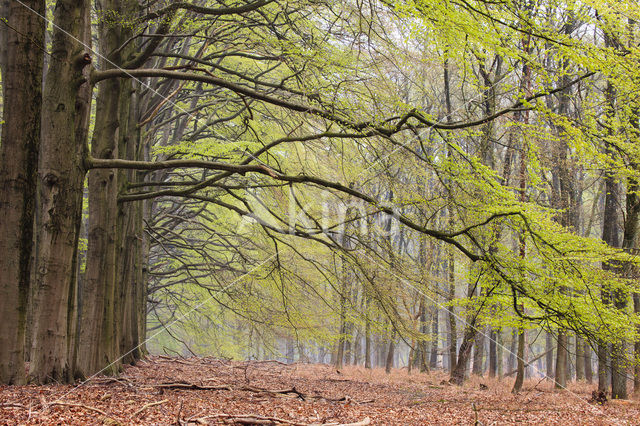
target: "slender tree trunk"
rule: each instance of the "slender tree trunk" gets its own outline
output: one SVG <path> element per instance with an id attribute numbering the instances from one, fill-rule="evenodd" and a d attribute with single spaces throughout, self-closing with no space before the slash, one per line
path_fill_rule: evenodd
<path id="1" fill-rule="evenodd" d="M 456 316 L 453 302 L 455 299 L 455 261 L 454 250 L 452 246 L 447 246 L 447 269 L 448 291 L 447 298 L 448 305 L 447 310 L 448 314 L 449 334 L 448 344 L 449 350 L 449 370 L 452 375 L 456 368 L 457 356 L 457 337 Z M 452 114 L 453 113 L 452 106 L 450 86 L 450 75 L 448 58 L 444 60 L 444 86 L 445 104 L 447 116 L 446 117 L 448 123 L 451 123 L 453 119 Z M 447 217 L 449 230 L 453 230 L 454 224 L 453 199 L 449 195 L 447 213 Z M 452 157 L 451 147 L 447 146 L 447 158 Z"/>
<path id="2" fill-rule="evenodd" d="M 371 332 L 370 327 L 371 329 L 370 320 L 368 314 L 369 303 L 369 299 L 366 295 L 364 298 L 365 302 L 365 310 L 366 314 L 365 325 L 365 346 L 364 350 L 365 352 L 364 357 L 365 361 L 365 365 L 364 365 L 366 369 L 372 369 L 371 352 Z"/>
<path id="3" fill-rule="evenodd" d="M 3 116 L 0 150 L 0 249 L 0 340 L 0 384 L 23 384 L 25 380 L 25 330 L 31 283 L 32 256 L 38 157 L 41 134 L 42 76 L 45 24 L 35 13 L 45 14 L 45 4 L 44 0 L 25 0 L 24 5 L 14 1 L 3 1 L 0 5 L 1 18 L 6 21 L 0 25 L 0 71 L 2 76 Z"/>
<path id="4" fill-rule="evenodd" d="M 568 342 L 566 329 L 559 329 L 557 336 L 556 368 L 555 371 L 555 389 L 565 389 L 567 385 L 567 371 L 568 353 L 567 346 Z"/>
<path id="5" fill-rule="evenodd" d="M 615 248 L 619 247 L 618 224 L 618 214 L 617 210 L 619 202 L 619 190 L 616 178 L 611 170 L 605 170 L 605 203 L 603 215 L 603 228 L 602 239 L 610 246 Z M 598 390 L 605 393 L 608 389 L 608 369 L 609 345 L 604 342 L 599 342 L 598 353 L 598 369 L 599 383 Z M 605 89 L 605 97 L 607 101 L 608 110 L 607 114 L 610 118 L 613 116 L 615 108 L 615 94 L 613 86 L 610 82 Z M 611 302 L 611 296 L 608 288 L 602 288 L 602 302 L 607 304 Z M 608 156 L 613 154 L 612 148 L 607 144 L 605 147 L 605 152 Z M 614 269 L 614 265 L 603 263 L 602 268 L 606 270 L 610 270 Z"/>
<path id="6" fill-rule="evenodd" d="M 391 338 L 389 341 L 388 349 L 386 359 L 385 367 L 385 371 L 388 375 L 390 373 L 393 367 L 394 363 L 395 347 L 395 343 L 396 333 L 397 332 L 393 331 Z"/>
<path id="7" fill-rule="evenodd" d="M 520 329 L 518 333 L 517 358 L 517 368 L 516 379 L 512 391 L 515 394 L 521 391 L 524 379 L 524 375 L 525 365 L 524 356 L 525 356 L 524 352 L 526 341 L 525 337 L 526 337 L 524 329 Z"/>
<path id="8" fill-rule="evenodd" d="M 585 343 L 583 339 L 576 335 L 575 367 L 576 369 L 576 381 L 580 381 L 585 379 Z"/>
<path id="9" fill-rule="evenodd" d="M 437 362 L 439 342 L 439 314 L 437 306 L 434 306 L 432 316 L 432 335 L 434 340 L 432 343 L 431 350 L 429 358 L 429 365 L 430 369 L 437 369 Z"/>
<path id="10" fill-rule="evenodd" d="M 545 350 L 547 354 L 545 358 L 545 362 L 547 371 L 547 378 L 552 380 L 555 376 L 555 367 L 553 361 L 553 348 L 554 344 L 553 335 L 551 331 L 547 331 L 545 338 Z"/>
<path id="11" fill-rule="evenodd" d="M 494 378 L 497 374 L 497 367 L 498 363 L 497 354 L 497 342 L 498 334 L 494 328 L 492 327 L 490 331 L 489 338 L 489 377 Z"/>
<path id="12" fill-rule="evenodd" d="M 81 85 L 87 84 L 83 69 L 92 61 L 82 46 L 75 41 L 83 38 L 85 27 L 85 15 L 88 5 L 85 0 L 58 0 L 55 5 L 52 50 L 55 54 L 51 57 L 45 85 L 43 101 L 42 140 L 39 171 L 42 226 L 39 230 L 39 250 L 35 280 L 37 287 L 37 306 L 34 317 L 32 356 L 30 376 L 35 383 L 71 380 L 71 362 L 68 358 L 68 328 L 70 296 L 75 285 L 74 263 L 77 247 L 82 205 L 83 186 L 85 172 L 86 140 L 78 140 L 77 123 L 84 119 L 88 107 L 81 97 Z"/>
<path id="13" fill-rule="evenodd" d="M 640 395 L 640 363 L 636 362 L 634 366 L 634 393 L 636 396 Z M 633 298 L 634 308 L 634 312 L 636 315 L 640 314 L 640 293 L 634 293 Z M 636 360 L 640 360 L 640 340 L 637 340 L 634 344 L 634 354 Z"/>

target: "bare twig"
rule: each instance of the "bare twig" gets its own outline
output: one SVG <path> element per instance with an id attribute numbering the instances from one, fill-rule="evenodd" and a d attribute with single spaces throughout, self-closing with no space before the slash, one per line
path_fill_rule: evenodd
<path id="1" fill-rule="evenodd" d="M 154 402 L 146 404 L 135 412 L 133 415 L 133 417 L 135 417 L 142 412 L 147 409 L 151 407 L 163 404 L 169 401 L 168 399 L 164 399 L 164 400 Z"/>
<path id="2" fill-rule="evenodd" d="M 59 401 L 55 401 L 53 402 L 48 403 L 45 405 L 52 406 L 61 406 L 76 407 L 85 409 L 91 411 L 96 412 L 106 417 L 108 417 L 114 419 L 116 418 L 99 409 L 95 407 L 89 406 L 84 404 Z"/>

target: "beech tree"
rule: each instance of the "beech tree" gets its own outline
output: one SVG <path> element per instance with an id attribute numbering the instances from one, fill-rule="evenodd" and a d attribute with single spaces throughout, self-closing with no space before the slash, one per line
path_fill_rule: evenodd
<path id="1" fill-rule="evenodd" d="M 148 327 L 168 330 L 187 350 L 197 352 L 199 345 L 170 329 L 176 320 L 195 335 L 203 323 L 215 330 L 222 318 L 234 318 L 238 334 L 247 332 L 264 346 L 286 343 L 287 358 L 310 347 L 333 347 L 336 366 L 372 356 L 391 369 L 403 347 L 409 347 L 409 361 L 426 369 L 427 343 L 437 359 L 439 338 L 429 331 L 427 310 L 434 330 L 442 332 L 437 309 L 446 314 L 449 333 L 446 349 L 452 383 L 462 384 L 472 361 L 481 374 L 484 344 L 478 337 L 487 327 L 517 330 L 518 384 L 525 377 L 527 328 L 542 328 L 557 338 L 555 379 L 558 387 L 566 387 L 567 344 L 573 335 L 599 346 L 600 378 L 606 375 L 605 349 L 613 344 L 614 397 L 626 397 L 624 360 L 626 343 L 638 341 L 638 319 L 629 302 L 638 298 L 634 277 L 637 224 L 637 108 L 633 94 L 637 78 L 636 5 L 631 2 L 586 5 L 570 2 L 436 2 L 327 4 L 311 0 L 145 4 L 132 0 L 102 0 L 95 9 L 86 1 L 57 0 L 54 5 L 50 47 L 45 44 L 45 2 L 3 2 L 2 52 L 0 58 L 3 86 L 2 170 L 0 235 L 7 257 L 0 260 L 1 382 L 23 383 L 25 347 L 30 358 L 29 377 L 34 383 L 68 382 L 100 372 L 113 374 L 144 356 Z M 27 311 L 32 312 L 30 341 L 24 340 Z M 87 191 L 88 217 L 83 226 L 83 196 Z M 82 226 L 87 232 L 86 253 L 80 246 Z M 624 199 L 624 226 L 617 225 Z M 234 341 L 233 333 L 223 334 L 220 341 Z M 593 211 L 587 227 L 584 211 Z M 91 116 L 95 88 L 95 116 Z"/>

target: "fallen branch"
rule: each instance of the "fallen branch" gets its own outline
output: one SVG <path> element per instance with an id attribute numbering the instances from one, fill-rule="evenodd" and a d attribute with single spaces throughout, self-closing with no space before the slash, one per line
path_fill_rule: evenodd
<path id="1" fill-rule="evenodd" d="M 138 410 L 133 414 L 133 417 L 135 417 L 145 410 L 151 407 L 163 404 L 169 401 L 168 399 L 164 399 L 164 400 L 154 402 L 146 404 Z"/>
<path id="2" fill-rule="evenodd" d="M 361 421 L 353 423 L 303 423 L 280 418 L 248 414 L 237 415 L 227 414 L 217 414 L 215 415 L 210 415 L 190 420 L 190 422 L 203 423 L 208 424 L 207 420 L 212 419 L 226 420 L 231 421 L 235 424 L 246 425 L 257 425 L 276 426 L 280 425 L 301 426 L 365 426 L 371 424 L 371 419 L 367 417 Z"/>
<path id="3" fill-rule="evenodd" d="M 259 393 L 278 394 L 294 394 L 298 396 L 301 400 L 305 401 L 308 396 L 299 391 L 295 387 L 288 389 L 276 390 L 272 390 L 250 386 L 245 386 L 237 390 Z"/>
<path id="4" fill-rule="evenodd" d="M 160 384 L 152 385 L 151 386 L 162 389 L 182 389 L 205 390 L 225 390 L 232 391 L 233 389 L 228 385 L 200 385 L 192 383 L 176 382 L 178 383 L 164 383 Z"/>
<path id="5" fill-rule="evenodd" d="M 0 403 L 0 408 L 19 408 L 27 410 L 30 408 L 22 404 L 16 403 Z"/>
<path id="6" fill-rule="evenodd" d="M 56 406 L 54 405 L 82 408 L 91 411 L 96 412 L 106 417 L 108 417 L 114 419 L 116 418 L 99 409 L 95 407 L 90 406 L 78 403 L 72 403 L 59 401 L 55 401 L 53 402 L 48 403 L 45 405 L 52 406 Z"/>
<path id="7" fill-rule="evenodd" d="M 245 425 L 274 425 L 310 426 L 306 423 L 301 423 L 275 417 L 270 417 L 250 414 L 246 415 L 218 414 L 214 415 L 211 415 L 195 419 L 195 421 L 200 421 L 210 419 L 224 419 L 232 421 L 236 424 Z"/>
<path id="8" fill-rule="evenodd" d="M 371 418 L 367 417 L 361 421 L 353 423 L 344 423 L 340 424 L 336 423 L 327 423 L 319 425 L 317 426 L 365 426 L 371 424 Z"/>

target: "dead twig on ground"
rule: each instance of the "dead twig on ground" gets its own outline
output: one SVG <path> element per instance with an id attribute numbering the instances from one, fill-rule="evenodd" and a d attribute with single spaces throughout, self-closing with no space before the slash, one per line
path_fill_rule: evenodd
<path id="1" fill-rule="evenodd" d="M 135 412 L 132 417 L 135 417 L 145 410 L 151 407 L 163 404 L 169 401 L 168 399 L 164 399 L 164 400 L 154 402 L 146 404 Z"/>

